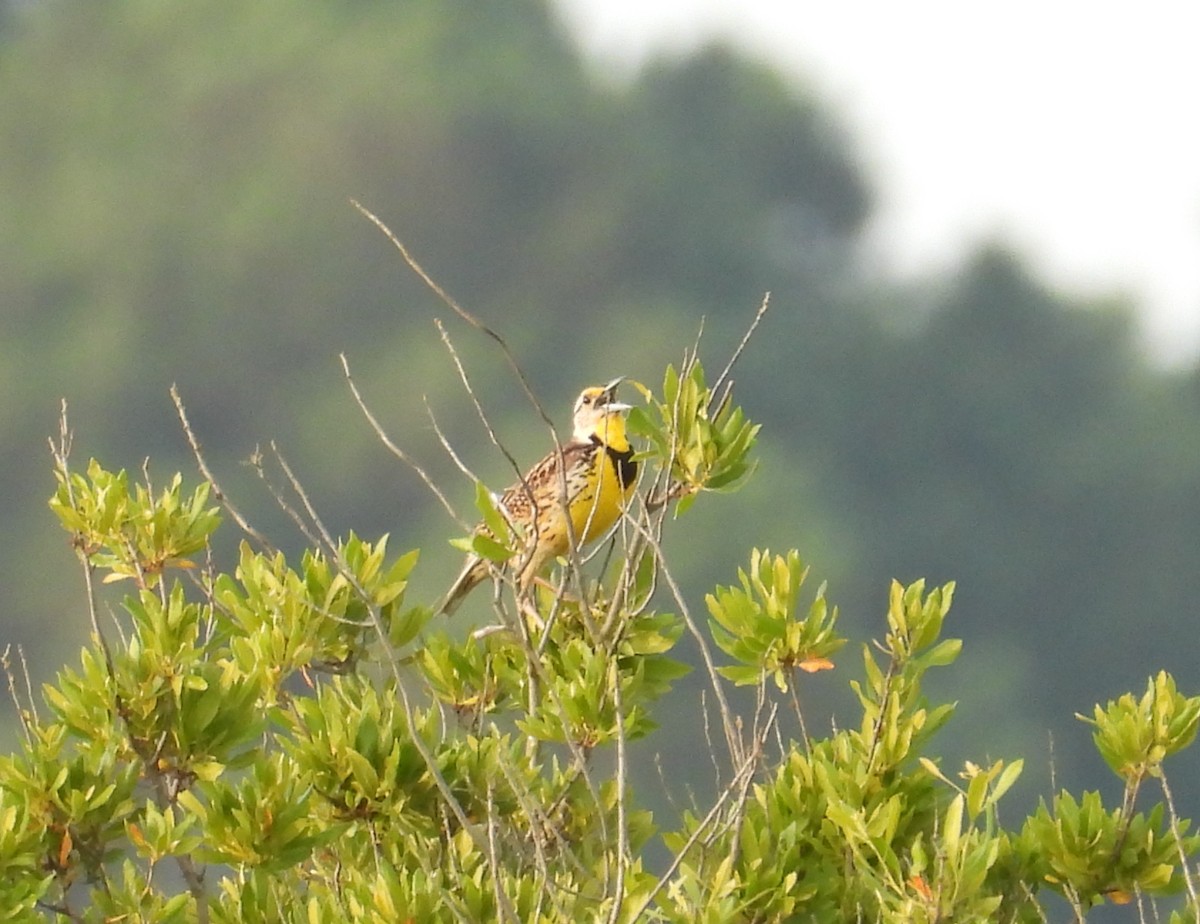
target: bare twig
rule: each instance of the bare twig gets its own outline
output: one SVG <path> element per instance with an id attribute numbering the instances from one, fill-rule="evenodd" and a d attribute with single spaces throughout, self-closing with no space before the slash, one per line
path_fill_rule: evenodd
<path id="1" fill-rule="evenodd" d="M 518 921 L 516 914 L 502 886 L 499 875 L 500 863 L 496 840 L 497 827 L 494 797 L 494 786 L 490 781 L 487 786 L 486 803 L 488 856 L 494 897 L 503 920 Z"/>
<path id="2" fill-rule="evenodd" d="M 490 327 L 460 305 L 425 271 L 404 245 L 381 219 L 356 200 L 350 199 L 354 208 L 375 225 L 397 249 L 408 266 L 438 297 L 448 307 L 464 321 L 487 336 L 497 344 L 521 385 L 528 399 L 548 426 L 554 426 L 536 397 L 525 374 L 504 338 Z"/>
<path id="3" fill-rule="evenodd" d="M 628 776 L 627 755 L 627 743 L 621 687 L 621 678 L 616 659 L 609 661 L 609 672 L 617 730 L 616 743 L 616 765 L 615 774 L 617 823 L 616 868 L 616 879 L 613 890 L 613 902 L 608 918 L 608 924 L 618 924 L 624 897 L 625 872 L 629 848 L 626 797 L 626 788 Z"/>
<path id="4" fill-rule="evenodd" d="M 716 669 L 707 640 L 692 616 L 683 594 L 670 572 L 663 557 L 659 543 L 641 524 L 633 520 L 634 526 L 650 545 L 658 557 L 659 569 L 679 609 L 680 614 L 700 649 L 714 694 L 718 703 L 729 752 L 735 764 L 741 764 L 743 757 L 743 746 L 737 731 L 732 712 L 725 697 L 722 683 Z"/>
<path id="5" fill-rule="evenodd" d="M 275 547 L 266 537 L 251 525 L 229 498 L 222 488 L 209 467 L 202 452 L 200 443 L 188 419 L 185 407 L 176 384 L 171 385 L 170 394 L 187 441 L 191 449 L 202 477 L 210 484 L 213 496 L 238 525 L 246 535 L 250 536 L 264 551 L 273 552 Z"/>
<path id="6" fill-rule="evenodd" d="M 519 479 L 523 479 L 523 473 L 519 463 L 498 437 L 476 393 L 464 366 L 444 326 L 438 318 L 434 321 L 442 341 L 450 355 L 460 379 L 492 444 L 501 452 Z M 549 418 L 542 411 L 542 415 L 556 442 L 558 441 L 557 432 Z"/>
<path id="7" fill-rule="evenodd" d="M 364 401 L 352 376 L 346 355 L 342 353 L 339 355 L 343 368 L 346 381 L 356 402 L 370 425 L 386 448 L 416 473 L 454 519 L 458 518 L 452 506 L 438 486 L 423 468 L 410 456 L 392 441 Z"/>
<path id="8" fill-rule="evenodd" d="M 724 369 L 712 386 L 711 395 L 715 397 L 730 374 L 732 370 L 767 311 L 769 307 L 771 293 L 766 291 L 754 318 Z"/>
<path id="9" fill-rule="evenodd" d="M 752 777 L 760 756 L 762 741 L 759 740 L 736 768 L 734 776 L 693 832 L 674 857 L 672 861 L 655 885 L 643 898 L 641 903 L 627 919 L 637 921 L 650 905 L 658 893 L 668 884 L 685 857 L 715 821 L 723 807 L 735 791 L 739 791 L 744 784 L 746 777 Z"/>
<path id="10" fill-rule="evenodd" d="M 427 398 L 423 397 L 423 401 L 428 418 L 435 434 L 448 456 L 460 471 L 464 475 L 474 484 L 482 481 L 474 472 L 461 458 L 443 431 Z M 463 523 L 462 519 L 450 511 L 453 517 Z"/>
<path id="11" fill-rule="evenodd" d="M 27 744 L 32 746 L 33 738 L 31 725 L 40 725 L 40 720 L 37 714 L 28 668 L 22 648 L 18 645 L 16 649 L 24 674 L 28 707 L 23 706 L 16 688 L 16 682 L 10 655 L 13 645 L 5 645 L 3 653 L 0 657 L 0 663 L 6 675 L 8 688 Z"/>
<path id="12" fill-rule="evenodd" d="M 811 740 L 807 731 L 806 725 L 801 706 L 799 700 L 797 690 L 797 682 L 798 678 L 796 670 L 793 668 L 789 686 L 789 690 L 794 711 L 797 717 L 806 753 L 811 753 Z"/>
<path id="13" fill-rule="evenodd" d="M 1167 802 L 1171 830 L 1179 856 L 1181 865 L 1181 870 L 1190 900 L 1190 907 L 1194 911 L 1200 908 L 1198 900 L 1196 887 L 1192 873 L 1189 869 L 1188 858 L 1182 842 L 1183 834 L 1179 824 L 1179 817 L 1175 807 L 1172 793 L 1165 774 L 1160 773 L 1158 779 Z"/>
<path id="14" fill-rule="evenodd" d="M 44 909 L 55 915 L 63 917 L 76 922 L 83 922 L 84 918 L 82 914 L 73 910 L 65 900 L 61 903 L 49 902 L 43 899 L 39 899 L 35 903 L 37 907 Z"/>
<path id="15" fill-rule="evenodd" d="M 269 478 L 264 467 L 262 454 L 260 449 L 256 448 L 247 462 L 271 495 L 280 509 L 296 526 L 313 548 L 321 548 L 321 542 L 298 511 L 289 503 L 282 493 Z"/>

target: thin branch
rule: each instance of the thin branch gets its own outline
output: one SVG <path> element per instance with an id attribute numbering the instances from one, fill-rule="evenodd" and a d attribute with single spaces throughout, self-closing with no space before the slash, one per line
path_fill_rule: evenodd
<path id="1" fill-rule="evenodd" d="M 673 858 L 671 863 L 652 889 L 644 897 L 641 903 L 627 919 L 637 921 L 650 905 L 659 892 L 668 884 L 685 857 L 705 832 L 714 822 L 726 802 L 735 790 L 739 790 L 746 776 L 752 776 L 760 756 L 761 742 L 760 740 L 737 768 L 733 778 L 687 840 Z"/>
<path id="2" fill-rule="evenodd" d="M 336 555 L 337 543 L 333 536 L 326 528 L 301 483 L 296 477 L 275 442 L 271 441 L 270 446 L 276 460 L 288 481 L 293 491 L 300 500 L 310 521 L 317 530 L 322 540 L 332 556 Z"/>
<path id="3" fill-rule="evenodd" d="M 261 450 L 257 447 L 247 462 L 271 495 L 282 512 L 291 519 L 298 529 L 313 548 L 319 548 L 321 543 L 300 514 L 287 500 L 267 475 L 263 462 Z M 329 549 L 331 555 L 334 549 Z"/>
<path id="4" fill-rule="evenodd" d="M 659 543 L 637 521 L 632 521 L 635 527 L 646 539 L 657 556 L 661 573 L 679 609 L 680 614 L 699 647 L 720 711 L 728 748 L 735 764 L 741 762 L 743 753 L 742 744 L 736 731 L 733 714 L 725 697 L 721 682 L 709 647 L 704 635 L 693 618 L 682 592 L 672 576 L 663 557 Z"/>
<path id="5" fill-rule="evenodd" d="M 5 645 L 4 651 L 0 657 L 0 663 L 6 676 L 8 689 L 18 716 L 27 745 L 33 745 L 33 737 L 31 725 L 40 725 L 40 720 L 37 714 L 27 665 L 22 648 L 18 645 L 16 651 L 24 672 L 29 708 L 23 706 L 16 688 L 16 682 L 10 655 L 13 645 Z"/>
<path id="6" fill-rule="evenodd" d="M 427 398 L 423 396 L 423 401 L 427 415 L 435 435 L 450 459 L 460 471 L 466 477 L 474 484 L 482 481 L 474 472 L 461 458 L 441 428 L 433 409 Z M 453 511 L 449 511 L 454 518 L 463 524 L 462 518 L 458 516 Z"/>
<path id="7" fill-rule="evenodd" d="M 490 441 L 502 454 L 518 477 L 523 480 L 523 473 L 519 463 L 498 437 L 474 389 L 464 366 L 444 326 L 438 318 L 434 321 L 442 341 L 450 355 L 463 386 L 472 403 Z M 548 417 L 542 412 L 543 416 L 557 443 L 557 432 Z"/>
<path id="8" fill-rule="evenodd" d="M 346 355 L 342 353 L 338 355 L 341 361 L 346 381 L 356 402 L 370 425 L 386 448 L 416 473 L 448 512 L 453 519 L 459 519 L 453 507 L 438 486 L 423 468 L 410 456 L 392 441 L 366 404 L 352 376 Z"/>
<path id="9" fill-rule="evenodd" d="M 517 921 L 516 913 L 502 887 L 499 875 L 500 865 L 496 841 L 496 833 L 497 829 L 494 796 L 494 784 L 489 781 L 487 788 L 486 802 L 487 812 L 487 832 L 488 854 L 494 896 L 497 907 L 502 913 L 502 920 Z"/>
<path id="10" fill-rule="evenodd" d="M 405 246 L 382 220 L 356 200 L 351 198 L 351 203 L 357 211 L 374 224 L 397 249 L 408 266 L 438 297 L 442 302 L 464 321 L 490 338 L 498 345 L 521 385 L 528 399 L 548 426 L 554 426 L 534 393 L 525 374 L 504 338 L 483 322 L 456 302 L 420 265 Z"/>
<path id="11" fill-rule="evenodd" d="M 621 678 L 616 658 L 609 662 L 613 702 L 617 729 L 615 778 L 617 819 L 616 880 L 613 891 L 614 899 L 608 918 L 608 924 L 618 924 L 624 899 L 625 873 L 629 849 L 629 836 L 627 820 L 626 788 L 628 776 L 627 743 L 621 686 Z"/>
<path id="12" fill-rule="evenodd" d="M 43 909 L 55 915 L 67 918 L 72 921 L 83 922 L 84 918 L 82 914 L 73 910 L 66 902 L 60 903 L 49 902 L 43 899 L 36 900 L 35 906 Z"/>
<path id="13" fill-rule="evenodd" d="M 799 679 L 796 669 L 792 669 L 789 686 L 789 690 L 793 707 L 798 720 L 801 733 L 805 746 L 806 753 L 811 754 L 812 746 L 799 700 L 797 689 Z"/>
<path id="14" fill-rule="evenodd" d="M 209 467 L 202 452 L 200 443 L 191 426 L 177 386 L 173 383 L 170 388 L 170 394 L 187 441 L 191 449 L 202 477 L 210 484 L 212 493 L 221 506 L 234 520 L 246 535 L 250 536 L 264 551 L 271 552 L 275 551 L 273 544 L 261 533 L 251 525 L 229 498 L 222 488 Z"/>
<path id="15" fill-rule="evenodd" d="M 716 396 L 721 387 L 729 376 L 734 366 L 769 308 L 771 292 L 766 292 L 754 318 L 724 369 L 713 385 L 710 394 Z"/>
<path id="16" fill-rule="evenodd" d="M 1158 779 L 1168 805 L 1170 825 L 1180 860 L 1182 872 L 1190 900 L 1190 906 L 1193 911 L 1200 907 L 1198 900 L 1196 886 L 1188 866 L 1188 859 L 1183 844 L 1183 835 L 1179 825 L 1179 817 L 1176 810 L 1171 790 L 1164 773 L 1160 773 Z"/>

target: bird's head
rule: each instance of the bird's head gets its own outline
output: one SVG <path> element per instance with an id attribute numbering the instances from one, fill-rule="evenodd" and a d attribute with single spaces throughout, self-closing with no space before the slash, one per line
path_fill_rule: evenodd
<path id="1" fill-rule="evenodd" d="M 605 385 L 586 388 L 577 399 L 574 409 L 574 438 L 588 441 L 595 436 L 621 450 L 626 442 L 624 422 L 624 413 L 631 409 L 631 405 L 619 402 L 615 398 L 616 391 L 624 377 L 619 377 Z"/>

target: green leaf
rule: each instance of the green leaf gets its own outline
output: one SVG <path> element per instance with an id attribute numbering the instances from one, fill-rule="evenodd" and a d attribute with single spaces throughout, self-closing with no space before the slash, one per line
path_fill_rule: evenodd
<path id="1" fill-rule="evenodd" d="M 481 557 L 497 563 L 504 563 L 514 555 L 514 551 L 484 533 L 477 533 L 471 539 L 469 550 Z"/>

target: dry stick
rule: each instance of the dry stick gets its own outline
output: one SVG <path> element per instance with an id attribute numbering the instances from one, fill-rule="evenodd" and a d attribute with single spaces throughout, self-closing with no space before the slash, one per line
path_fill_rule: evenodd
<path id="1" fill-rule="evenodd" d="M 503 918 L 518 921 L 504 891 L 498 873 L 500 867 L 496 841 L 496 818 L 494 798 L 494 785 L 489 780 L 486 797 L 487 829 L 488 856 L 494 897 L 498 908 L 503 912 Z"/>
<path id="2" fill-rule="evenodd" d="M 452 506 L 438 486 L 423 468 L 403 450 L 393 442 L 365 403 L 352 376 L 346 355 L 342 352 L 339 356 L 343 367 L 344 376 L 355 400 L 370 425 L 386 448 L 416 473 L 448 512 L 455 521 L 459 519 Z"/>
<path id="3" fill-rule="evenodd" d="M 710 417 L 715 419 L 732 395 L 733 383 L 729 376 L 769 308 L 771 292 L 766 292 L 752 321 L 722 372 L 709 390 L 709 400 L 707 411 Z M 650 510 L 657 510 L 680 498 L 689 487 L 683 482 L 672 484 L 668 483 L 660 495 L 651 492 L 647 505 Z M 680 381 L 685 379 L 698 358 L 700 339 L 703 333 L 703 323 L 690 352 L 686 350 L 679 374 Z M 673 425 L 678 427 L 678 419 L 674 418 Z M 675 450 L 672 446 L 672 463 Z M 673 411 L 677 413 L 677 404 Z"/>
<path id="4" fill-rule="evenodd" d="M 276 502 L 277 506 L 291 519 L 298 529 L 313 548 L 320 548 L 322 543 L 309 527 L 300 513 L 291 506 L 278 488 L 271 482 L 266 473 L 261 453 L 257 448 L 249 461 L 256 474 Z M 331 557 L 336 557 L 332 546 L 327 550 Z"/>
<path id="5" fill-rule="evenodd" d="M 1193 911 L 1199 909 L 1196 887 L 1188 867 L 1188 859 L 1182 844 L 1182 834 L 1178 821 L 1179 817 L 1176 810 L 1171 792 L 1165 774 L 1160 773 L 1158 778 L 1167 802 L 1170 818 L 1170 825 L 1180 859 L 1182 871 Z"/>
<path id="6" fill-rule="evenodd" d="M 714 777 L 717 790 L 721 788 L 722 769 L 717 758 L 717 751 L 714 745 L 710 720 L 710 711 L 708 706 L 707 691 L 701 688 L 701 713 L 703 720 L 703 730 L 709 757 L 714 769 Z"/>
<path id="7" fill-rule="evenodd" d="M 82 914 L 74 911 L 66 902 L 67 900 L 65 894 L 63 903 L 56 903 L 47 901 L 43 899 L 37 899 L 35 906 L 46 910 L 54 914 L 82 924 L 84 918 Z"/>
<path id="8" fill-rule="evenodd" d="M 40 725 L 40 721 L 37 716 L 32 693 L 27 666 L 21 646 L 17 645 L 17 654 L 25 670 L 26 687 L 28 691 L 29 709 L 23 707 L 17 690 L 10 655 L 13 646 L 10 644 L 5 646 L 3 653 L 0 657 L 0 663 L 6 675 L 8 689 L 19 719 L 26 744 L 32 746 L 33 742 L 33 735 L 31 724 L 35 726 Z"/>
<path id="9" fill-rule="evenodd" d="M 546 853 L 546 843 L 553 838 L 556 847 L 581 874 L 587 872 L 575 853 L 572 846 L 563 836 L 534 797 L 532 792 L 509 762 L 505 752 L 497 751 L 497 764 L 509 787 L 530 822 L 530 835 L 534 851 L 535 864 L 543 881 L 548 884 L 550 876 Z M 541 825 L 544 831 L 538 832 L 534 825 Z M 496 730 L 493 723 L 492 730 Z"/>
<path id="10" fill-rule="evenodd" d="M 275 551 L 273 544 L 249 523 L 225 493 L 207 464 L 201 450 L 201 445 L 194 432 L 187 417 L 186 411 L 176 384 L 171 384 L 170 394 L 187 441 L 191 449 L 202 477 L 210 484 L 215 498 L 234 520 L 246 535 L 250 536 L 263 550 L 270 552 Z"/>
<path id="11" fill-rule="evenodd" d="M 741 763 L 743 755 L 742 744 L 736 732 L 732 712 L 724 695 L 720 679 L 707 642 L 691 614 L 680 588 L 672 576 L 663 557 L 660 544 L 635 521 L 634 526 L 649 544 L 658 558 L 660 570 L 679 608 L 682 618 L 699 646 L 721 714 L 728 748 L 735 764 Z"/>
<path id="12" fill-rule="evenodd" d="M 752 322 L 743 337 L 726 366 L 712 387 L 710 394 L 715 396 L 729 375 L 767 311 L 769 307 L 771 292 L 766 292 Z"/>
<path id="13" fill-rule="evenodd" d="M 110 678 L 115 678 L 112 655 L 106 639 L 100 630 L 93 577 L 93 567 L 88 551 L 80 546 L 76 548 L 84 570 L 85 591 L 92 630 L 101 648 Z M 68 459 L 70 454 L 72 438 L 67 421 L 67 405 L 65 399 L 61 402 L 60 415 L 60 437 L 57 445 L 50 439 L 51 452 L 60 471 L 67 490 L 69 504 L 74 508 L 75 504 L 75 496 Z"/>
<path id="14" fill-rule="evenodd" d="M 460 379 L 492 444 L 501 452 L 518 477 L 523 479 L 521 467 L 515 458 L 500 440 L 477 396 L 462 362 L 441 320 L 435 318 L 434 322 L 443 343 L 450 355 Z M 548 420 L 546 421 L 557 441 L 557 433 L 552 423 Z M 534 502 L 531 496 L 530 503 Z"/>
<path id="15" fill-rule="evenodd" d="M 761 759 L 763 747 L 770 729 L 774 728 L 778 734 L 778 725 L 776 721 L 779 703 L 773 703 L 766 724 L 760 725 L 767 700 L 766 691 L 766 678 L 765 673 L 760 680 L 752 728 L 753 732 L 752 739 L 757 742 L 755 752 Z M 733 812 L 726 827 L 735 831 L 740 829 L 744 820 L 750 785 L 755 774 L 747 773 L 743 777 L 739 788 L 740 792 Z M 733 837 L 730 861 L 735 867 L 740 859 L 742 844 L 740 837 Z"/>
<path id="16" fill-rule="evenodd" d="M 422 399 L 426 413 L 434 433 L 444 450 L 459 470 L 473 483 L 481 483 L 481 480 L 460 457 L 441 428 L 434 411 L 427 398 L 423 395 Z M 464 528 L 470 529 L 470 525 L 464 520 L 453 512 L 448 503 L 444 504 L 453 518 Z"/>
<path id="17" fill-rule="evenodd" d="M 490 338 L 497 344 L 519 381 L 528 399 L 546 424 L 553 429 L 553 424 L 535 395 L 523 371 L 506 342 L 498 333 L 462 307 L 432 279 L 409 252 L 405 246 L 382 220 L 356 200 L 351 199 L 351 204 L 380 230 L 397 249 L 406 263 L 439 298 L 448 307 L 464 321 Z"/>
<path id="18" fill-rule="evenodd" d="M 747 771 L 736 784 L 739 794 L 736 806 L 727 819 L 713 829 L 705 844 L 710 844 L 727 831 L 740 829 L 743 823 L 751 785 L 755 775 Z M 760 735 L 754 739 L 756 743 L 754 753 L 758 761 L 762 762 L 764 755 L 764 746 L 767 739 L 773 732 L 777 737 L 780 733 L 777 718 L 779 703 L 772 703 L 766 724 L 762 727 Z M 740 838 L 734 837 L 729 861 L 736 865 L 740 856 L 741 848 Z"/>
<path id="19" fill-rule="evenodd" d="M 738 766 L 733 778 L 692 834 L 676 854 L 671 863 L 652 889 L 648 892 L 633 914 L 628 917 L 630 921 L 639 919 L 657 895 L 667 884 L 691 849 L 698 841 L 707 828 L 713 823 L 720 811 L 735 789 L 741 786 L 744 777 L 751 776 L 760 756 L 762 741 L 756 741 L 754 747 Z"/>
<path id="20" fill-rule="evenodd" d="M 798 676 L 795 669 L 793 669 L 791 681 L 789 684 L 789 690 L 792 702 L 793 708 L 797 716 L 802 736 L 805 746 L 806 753 L 811 754 L 811 741 L 807 731 L 806 724 L 800 704 L 797 691 L 797 685 Z"/>
<path id="21" fill-rule="evenodd" d="M 626 749 L 627 744 L 621 690 L 621 679 L 616 660 L 610 661 L 610 673 L 617 730 L 616 751 L 616 797 L 617 823 L 616 880 L 613 891 L 614 899 L 608 918 L 608 924 L 616 924 L 619 919 L 624 896 L 625 871 L 629 846 L 626 813 L 627 754 Z"/>

